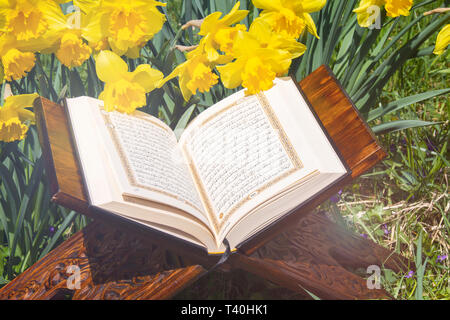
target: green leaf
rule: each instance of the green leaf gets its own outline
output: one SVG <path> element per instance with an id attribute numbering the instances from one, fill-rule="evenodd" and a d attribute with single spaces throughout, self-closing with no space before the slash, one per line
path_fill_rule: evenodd
<path id="1" fill-rule="evenodd" d="M 299 285 L 303 290 L 315 300 L 321 300 L 320 298 L 311 292 L 300 285 Z"/>
<path id="2" fill-rule="evenodd" d="M 446 23 L 447 23 L 450 16 L 448 15 L 443 15 L 443 17 L 435 20 L 428 25 L 419 33 L 400 47 L 392 52 L 390 56 L 379 65 L 375 71 L 371 74 L 354 95 L 352 95 L 352 99 L 363 112 L 368 112 L 378 98 L 381 91 L 398 69 L 408 60 L 416 56 L 420 46 L 427 40 Z M 424 17 L 421 15 L 407 27 L 410 28 L 421 20 Z"/>
<path id="3" fill-rule="evenodd" d="M 422 263 L 422 239 L 423 237 L 422 230 L 417 241 L 416 263 L 417 269 L 417 284 L 416 288 L 415 295 L 416 300 L 423 300 L 423 281 L 427 263 L 428 262 L 428 258 L 427 256 L 423 264 Z"/>
<path id="4" fill-rule="evenodd" d="M 197 107 L 196 105 L 193 105 L 187 109 L 181 117 L 177 124 L 175 129 L 174 131 L 177 136 L 178 140 L 183 132 Z"/>
<path id="5" fill-rule="evenodd" d="M 393 132 L 410 128 L 422 127 L 440 124 L 436 122 L 430 122 L 418 120 L 398 120 L 400 121 L 395 121 L 386 123 L 372 127 L 372 129 L 374 133 L 379 135 Z"/>
<path id="6" fill-rule="evenodd" d="M 1 181 L 0 186 L 2 182 L 7 192 L 7 194 L 6 201 L 7 199 L 9 205 L 12 212 L 12 216 L 15 217 L 17 212 L 20 205 L 20 201 L 19 192 L 17 187 L 12 178 L 12 174 L 11 173 L 6 167 L 6 166 L 1 163 L 0 164 L 0 175 Z M 6 222 L 6 217 L 5 220 Z"/>
<path id="7" fill-rule="evenodd" d="M 416 103 L 445 94 L 450 92 L 450 88 L 446 89 L 436 90 L 423 93 L 407 97 L 390 103 L 383 107 L 380 107 L 369 112 L 368 114 L 367 121 L 371 121 L 390 113 L 396 112 L 405 107 L 412 104 Z"/>
<path id="8" fill-rule="evenodd" d="M 59 103 L 67 97 L 68 86 L 66 84 L 62 89 L 58 96 L 57 103 Z"/>
<path id="9" fill-rule="evenodd" d="M 43 158 L 38 160 L 35 166 L 31 177 L 30 182 L 22 198 L 17 219 L 16 218 L 13 234 L 13 238 L 11 246 L 11 257 L 15 256 L 17 246 L 22 230 L 23 223 L 26 216 L 28 216 L 32 209 L 32 200 L 35 194 L 41 180 L 43 172 Z M 9 262 L 8 266 L 9 268 L 8 272 L 10 276 L 12 269 L 11 270 L 12 265 Z M 12 261 L 12 259 L 9 260 Z"/>
<path id="10" fill-rule="evenodd" d="M 77 70 L 73 69 L 69 71 L 70 89 L 71 96 L 74 97 L 84 96 L 86 95 L 84 86 L 83 85 L 81 78 Z"/>
<path id="11" fill-rule="evenodd" d="M 58 228 L 58 229 L 52 237 L 50 241 L 45 248 L 41 253 L 38 259 L 38 260 L 42 259 L 45 255 L 51 251 L 57 242 L 61 237 L 62 234 L 73 221 L 76 217 L 77 213 L 73 211 L 71 211 L 65 218 L 64 220 Z"/>

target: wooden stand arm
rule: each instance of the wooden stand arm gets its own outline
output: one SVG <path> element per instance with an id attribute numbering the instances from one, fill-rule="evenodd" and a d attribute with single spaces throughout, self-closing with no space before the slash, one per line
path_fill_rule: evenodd
<path id="1" fill-rule="evenodd" d="M 372 275 L 366 273 L 367 267 L 374 265 L 380 268 L 385 267 L 396 272 L 405 271 L 412 267 L 408 260 L 370 241 L 355 235 L 333 223 L 323 215 L 315 213 L 311 213 L 300 221 L 296 228 L 282 234 L 258 250 L 250 256 L 240 255 L 233 256 L 232 265 L 236 267 L 258 275 L 277 284 L 295 291 L 302 291 L 306 289 L 323 299 L 377 299 L 390 298 L 387 292 L 381 289 L 369 289 L 366 279 L 359 275 L 359 268 L 366 277 Z"/>

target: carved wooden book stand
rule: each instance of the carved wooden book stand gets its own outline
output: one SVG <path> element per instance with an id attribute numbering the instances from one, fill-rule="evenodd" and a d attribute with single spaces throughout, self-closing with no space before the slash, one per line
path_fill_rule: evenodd
<path id="1" fill-rule="evenodd" d="M 69 292 L 73 299 L 168 299 L 188 286 L 206 272 L 211 263 L 205 253 L 186 250 L 169 241 L 162 241 L 156 235 L 142 234 L 132 227 L 104 217 L 100 219 L 89 211 L 81 176 L 71 141 L 70 131 L 63 107 L 44 99 L 37 99 L 35 105 L 39 134 L 46 162 L 47 175 L 50 179 L 54 202 L 81 213 L 94 218 L 94 222 L 65 242 L 0 290 L 0 299 L 56 299 Z M 331 189 L 324 192 L 316 202 L 284 219 L 270 230 L 247 243 L 231 256 L 224 268 L 241 269 L 253 273 L 291 290 L 301 292 L 306 289 L 323 299 L 369 299 L 390 298 L 384 289 L 369 289 L 366 280 L 351 271 L 373 265 L 384 266 L 397 272 L 407 270 L 409 262 L 404 258 L 368 240 L 350 233 L 320 214 L 308 214 L 319 204 L 339 190 Z M 352 172 L 352 179 L 357 177 L 383 159 L 386 155 L 328 68 L 322 66 L 300 83 L 301 88 Z M 80 268 L 80 280 L 78 288 L 69 282 L 72 274 L 67 268 L 74 265 Z M 181 256 L 182 265 L 168 262 L 167 253 Z"/>

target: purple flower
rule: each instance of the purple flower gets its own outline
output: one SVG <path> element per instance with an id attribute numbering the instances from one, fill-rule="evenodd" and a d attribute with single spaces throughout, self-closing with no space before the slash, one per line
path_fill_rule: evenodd
<path id="1" fill-rule="evenodd" d="M 386 224 L 385 223 L 382 227 L 382 231 L 383 230 L 385 235 L 389 235 L 390 233 L 390 232 Z"/>
<path id="2" fill-rule="evenodd" d="M 436 262 L 442 262 L 448 258 L 448 255 L 439 255 L 437 258 Z"/>
<path id="3" fill-rule="evenodd" d="M 53 234 L 55 232 L 55 228 L 52 226 L 48 228 L 50 229 L 49 230 L 50 234 Z"/>
<path id="4" fill-rule="evenodd" d="M 408 272 L 406 276 L 405 274 L 405 278 L 411 278 L 414 274 L 414 270 L 413 272 L 412 270 Z"/>
<path id="5" fill-rule="evenodd" d="M 395 153 L 397 149 L 397 146 L 395 144 L 391 144 L 390 147 L 390 149 L 391 153 Z"/>
<path id="6" fill-rule="evenodd" d="M 408 144 L 407 143 L 407 140 L 403 137 L 401 140 L 401 144 L 404 145 Z"/>
<path id="7" fill-rule="evenodd" d="M 342 190 L 339 190 L 337 194 L 331 197 L 330 200 L 331 202 L 335 203 L 339 202 L 341 194 L 342 194 Z"/>
<path id="8" fill-rule="evenodd" d="M 431 141 L 427 138 L 426 143 L 427 147 L 429 151 L 436 151 L 436 148 Z"/>
<path id="9" fill-rule="evenodd" d="M 422 168 L 418 168 L 416 171 L 418 175 L 419 176 L 423 178 L 425 178 L 427 175 L 425 171 L 426 170 Z"/>
<path id="10" fill-rule="evenodd" d="M 361 234 L 360 235 L 360 236 L 366 239 L 368 238 L 368 235 L 363 233 Z"/>
<path id="11" fill-rule="evenodd" d="M 339 200 L 338 196 L 334 195 L 336 196 L 332 196 L 330 199 L 331 202 L 335 203 L 339 202 Z"/>

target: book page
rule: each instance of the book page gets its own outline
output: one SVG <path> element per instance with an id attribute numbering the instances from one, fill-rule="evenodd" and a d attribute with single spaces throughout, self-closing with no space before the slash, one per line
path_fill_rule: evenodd
<path id="1" fill-rule="evenodd" d="M 192 180 L 187 166 L 179 150 L 176 138 L 171 129 L 157 119 L 145 114 L 138 112 L 132 115 L 128 115 L 116 112 L 106 112 L 102 110 L 101 114 L 114 144 L 117 154 L 124 169 L 124 174 L 130 187 L 123 197 L 133 196 L 168 204 L 192 214 L 204 222 L 209 223 L 203 212 L 203 208 Z"/>
<path id="2" fill-rule="evenodd" d="M 303 165 L 297 153 L 291 144 L 276 116 L 262 93 L 261 94 L 256 96 L 241 97 L 219 107 L 214 106 L 215 111 L 198 117 L 182 136 L 180 142 L 186 157 L 190 162 L 190 168 L 213 226 L 218 234 L 223 234 L 225 229 L 231 225 L 231 220 L 237 221 L 246 211 L 236 214 L 248 201 L 256 203 L 262 200 L 259 195 L 285 178 L 302 169 Z"/>

